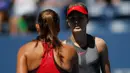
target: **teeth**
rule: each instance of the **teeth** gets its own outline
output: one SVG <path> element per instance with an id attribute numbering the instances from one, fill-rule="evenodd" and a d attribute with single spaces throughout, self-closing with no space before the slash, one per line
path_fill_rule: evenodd
<path id="1" fill-rule="evenodd" d="M 80 29 L 80 27 L 75 27 L 75 29 Z"/>
<path id="2" fill-rule="evenodd" d="M 77 31 L 81 31 L 83 29 L 78 28 L 77 30 L 75 27 L 74 31 L 76 32 Z"/>

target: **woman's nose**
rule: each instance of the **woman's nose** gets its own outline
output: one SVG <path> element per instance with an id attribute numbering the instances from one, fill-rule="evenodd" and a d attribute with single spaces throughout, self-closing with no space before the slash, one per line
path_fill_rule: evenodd
<path id="1" fill-rule="evenodd" d="M 75 24 L 77 27 L 78 25 L 78 21 L 76 19 Z"/>

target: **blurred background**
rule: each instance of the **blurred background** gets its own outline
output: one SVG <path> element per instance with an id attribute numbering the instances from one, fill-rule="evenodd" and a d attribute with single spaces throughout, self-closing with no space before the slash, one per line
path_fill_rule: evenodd
<path id="1" fill-rule="evenodd" d="M 70 3 L 75 2 L 81 2 L 85 3 L 88 9 L 89 13 L 89 17 L 90 19 L 86 32 L 92 34 L 93 36 L 97 36 L 103 38 L 106 42 L 108 47 L 109 55 L 111 66 L 112 73 L 130 73 L 130 56 L 129 58 L 130 52 L 130 42 L 129 44 L 130 38 L 130 7 L 130 0 L 0 0 L 0 73 L 15 73 L 16 69 L 16 59 L 18 50 L 21 46 L 27 42 L 31 41 L 31 40 L 36 38 L 37 34 L 35 27 L 36 18 L 39 12 L 45 9 L 49 8 L 54 10 L 59 14 L 60 18 L 60 24 L 61 30 L 59 36 L 60 39 L 63 40 L 67 39 L 71 34 L 70 30 L 66 24 L 66 8 Z"/>

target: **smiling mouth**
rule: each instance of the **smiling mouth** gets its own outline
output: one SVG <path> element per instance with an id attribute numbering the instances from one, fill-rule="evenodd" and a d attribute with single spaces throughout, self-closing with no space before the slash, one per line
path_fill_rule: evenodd
<path id="1" fill-rule="evenodd" d="M 78 32 L 82 30 L 80 27 L 75 27 L 73 31 L 76 32 Z"/>

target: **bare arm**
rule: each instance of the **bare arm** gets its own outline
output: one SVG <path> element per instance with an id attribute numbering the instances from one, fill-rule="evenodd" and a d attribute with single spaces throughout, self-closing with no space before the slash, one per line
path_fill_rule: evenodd
<path id="1" fill-rule="evenodd" d="M 68 47 L 63 47 L 66 49 L 62 49 L 65 51 L 61 54 L 64 55 L 64 69 L 70 73 L 79 73 L 79 69 L 78 60 L 78 55 L 74 47 L 69 45 L 66 46 Z M 67 42 L 62 42 L 65 43 Z"/>
<path id="2" fill-rule="evenodd" d="M 26 63 L 27 58 L 26 57 L 24 48 L 20 48 L 20 49 L 17 56 L 17 64 L 16 73 L 28 73 L 27 66 L 27 61 Z"/>
<path id="3" fill-rule="evenodd" d="M 72 62 L 73 66 L 72 69 L 72 73 L 79 73 L 79 69 L 78 60 L 78 55 L 76 54 L 73 59 Z"/>
<path id="4" fill-rule="evenodd" d="M 101 60 L 101 65 L 102 73 L 111 73 L 110 70 L 110 64 L 108 56 L 108 50 L 106 44 L 104 48 L 105 49 L 101 52 L 100 56 Z"/>
<path id="5" fill-rule="evenodd" d="M 99 38 L 98 37 L 98 42 L 97 46 L 99 51 L 100 51 L 100 64 L 102 73 L 111 73 L 110 68 L 110 64 L 108 54 L 108 49 L 106 44 L 104 40 Z"/>

